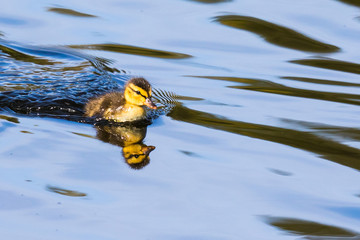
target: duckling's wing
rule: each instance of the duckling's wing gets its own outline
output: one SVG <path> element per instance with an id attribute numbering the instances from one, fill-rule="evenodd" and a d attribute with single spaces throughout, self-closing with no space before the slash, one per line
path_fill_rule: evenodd
<path id="1" fill-rule="evenodd" d="M 118 92 L 111 92 L 113 93 L 108 93 L 99 97 L 92 99 L 86 104 L 85 109 L 85 115 L 90 117 L 95 116 L 103 116 L 105 113 L 114 111 L 119 107 L 125 104 L 125 100 L 122 93 Z"/>
<path id="2" fill-rule="evenodd" d="M 89 117 L 92 117 L 100 114 L 101 110 L 101 104 L 103 100 L 100 96 L 99 98 L 95 98 L 90 100 L 89 101 L 85 106 L 85 115 Z"/>
<path id="3" fill-rule="evenodd" d="M 124 105 L 125 104 L 125 100 L 124 95 L 120 92 L 111 92 L 113 93 L 109 93 L 104 96 L 104 99 L 101 105 L 101 108 L 102 114 L 109 111 L 114 112 L 120 107 Z"/>

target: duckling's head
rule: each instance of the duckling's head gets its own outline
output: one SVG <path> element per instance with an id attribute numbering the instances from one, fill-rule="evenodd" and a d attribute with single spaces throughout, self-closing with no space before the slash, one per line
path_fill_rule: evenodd
<path id="1" fill-rule="evenodd" d="M 144 144 L 140 143 L 136 144 L 134 144 L 123 148 L 123 156 L 130 167 L 134 169 L 140 169 L 149 164 L 150 160 L 149 156 L 150 152 L 154 150 L 156 148 L 153 146 L 148 146 Z"/>
<path id="2" fill-rule="evenodd" d="M 151 98 L 152 90 L 151 91 L 151 86 L 149 82 L 143 78 L 131 78 L 127 83 L 125 87 L 124 96 L 127 103 L 130 103 L 136 105 L 142 106 L 144 105 L 152 109 L 157 109 L 156 105 L 153 102 Z"/>

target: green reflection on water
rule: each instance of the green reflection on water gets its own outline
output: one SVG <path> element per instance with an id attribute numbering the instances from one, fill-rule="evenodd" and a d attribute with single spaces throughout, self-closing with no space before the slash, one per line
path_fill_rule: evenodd
<path id="1" fill-rule="evenodd" d="M 72 133 L 79 136 L 90 138 L 95 139 L 95 137 L 87 134 L 74 132 L 70 132 Z"/>
<path id="2" fill-rule="evenodd" d="M 71 197 L 84 197 L 88 194 L 77 191 L 71 190 L 70 190 L 62 188 L 51 186 L 47 186 L 46 188 L 48 191 L 63 195 L 65 195 Z"/>
<path id="3" fill-rule="evenodd" d="M 317 154 L 324 158 L 332 161 L 355 169 L 360 171 L 360 150 L 332 140 L 318 136 L 313 133 L 283 128 L 251 123 L 231 120 L 212 114 L 187 108 L 180 104 L 178 104 L 168 115 L 173 119 L 210 128 L 255 138 L 282 144 L 297 148 Z"/>
<path id="4" fill-rule="evenodd" d="M 7 115 L 0 115 L 0 119 L 6 120 L 13 123 L 20 123 L 20 120 L 19 122 L 18 118 L 6 116 Z"/>
<path id="5" fill-rule="evenodd" d="M 289 28 L 282 26 L 256 18 L 252 17 L 235 15 L 225 15 L 221 16 L 215 17 L 215 21 L 227 26 L 243 30 L 249 31 L 258 35 L 264 39 L 268 42 L 282 47 L 303 51 L 309 52 L 330 53 L 334 52 L 339 51 L 338 47 L 318 41 Z"/>
<path id="6" fill-rule="evenodd" d="M 79 12 L 71 9 L 65 8 L 54 7 L 52 8 L 48 8 L 47 11 L 54 12 L 60 14 L 72 16 L 79 17 L 97 17 L 97 16 L 89 14 Z"/>
<path id="7" fill-rule="evenodd" d="M 19 132 L 22 132 L 20 133 L 31 134 L 35 134 L 29 131 L 24 130 Z"/>
<path id="8" fill-rule="evenodd" d="M 181 59 L 193 57 L 191 56 L 186 54 L 167 51 L 152 49 L 134 46 L 119 44 L 92 44 L 88 45 L 71 45 L 67 47 L 78 49 L 99 50 L 113 52 L 129 54 L 136 55 L 151 57 L 159 58 L 172 59 Z"/>
<path id="9" fill-rule="evenodd" d="M 337 0 L 343 3 L 358 7 L 360 7 L 360 1 L 358 0 Z"/>
<path id="10" fill-rule="evenodd" d="M 311 83 L 320 84 L 337 86 L 352 87 L 360 87 L 360 84 L 356 83 L 351 83 L 339 81 L 329 80 L 323 79 L 319 79 L 302 77 L 284 76 L 279 78 L 284 79 L 297 81 Z"/>
<path id="11" fill-rule="evenodd" d="M 311 131 L 323 136 L 333 139 L 335 139 L 338 141 L 348 140 L 353 141 L 360 141 L 360 129 L 348 127 L 342 127 L 325 124 L 319 123 L 301 121 L 286 119 L 281 119 L 288 124 L 291 124 L 298 128 L 301 127 L 305 128 L 305 131 Z"/>
<path id="12" fill-rule="evenodd" d="M 267 216 L 263 218 L 268 224 L 288 233 L 296 235 L 305 236 L 309 239 L 323 239 L 323 240 L 335 237 L 355 237 L 360 234 L 346 229 L 334 226 L 328 225 L 323 224 L 311 221 L 304 220 L 292 218 L 274 217 Z M 328 238 L 312 238 L 312 236 L 326 237 Z M 338 239 L 340 238 L 335 238 Z"/>
<path id="13" fill-rule="evenodd" d="M 19 61 L 25 62 L 29 62 L 34 63 L 40 65 L 53 65 L 59 62 L 52 61 L 48 59 L 37 57 L 27 54 L 24 53 L 11 48 L 4 45 L 0 44 L 0 51 L 3 53 L 8 55 L 12 58 Z"/>
<path id="14" fill-rule="evenodd" d="M 351 73 L 360 74 L 360 64 L 349 62 L 334 59 L 328 58 L 325 58 L 321 59 L 302 59 L 289 61 L 289 62 L 298 64 L 303 65 L 327 69 L 345 72 Z"/>
<path id="15" fill-rule="evenodd" d="M 232 77 L 196 76 L 197 77 L 216 80 L 221 80 L 225 81 L 239 83 L 243 85 L 239 85 L 229 86 L 230 88 L 255 91 L 289 96 L 306 98 L 337 102 L 355 105 L 360 105 L 360 95 L 356 94 L 336 93 L 330 92 L 309 90 L 289 87 L 284 85 L 272 82 L 267 80 L 255 79 Z M 347 82 L 342 85 L 347 86 Z M 338 81 L 337 84 L 341 84 Z"/>

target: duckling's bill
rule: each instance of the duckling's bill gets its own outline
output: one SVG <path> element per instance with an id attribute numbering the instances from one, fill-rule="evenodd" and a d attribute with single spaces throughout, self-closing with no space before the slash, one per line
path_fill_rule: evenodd
<path id="1" fill-rule="evenodd" d="M 147 155 L 156 148 L 153 146 L 143 146 L 141 149 L 142 152 L 143 150 L 143 153 Z"/>
<path id="2" fill-rule="evenodd" d="M 152 109 L 157 109 L 157 107 L 154 103 L 150 98 L 146 98 L 145 103 L 146 106 Z"/>

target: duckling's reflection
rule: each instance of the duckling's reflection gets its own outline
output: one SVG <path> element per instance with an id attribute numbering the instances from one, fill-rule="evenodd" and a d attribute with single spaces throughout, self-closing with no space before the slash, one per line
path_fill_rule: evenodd
<path id="1" fill-rule="evenodd" d="M 131 168 L 136 169 L 141 169 L 150 163 L 150 158 L 148 154 L 156 148 L 154 146 L 150 146 L 146 145 L 142 142 L 146 135 L 147 130 L 147 126 L 138 127 L 136 126 L 129 126 L 107 125 L 102 126 L 96 126 L 97 134 L 97 138 L 105 142 L 122 147 L 122 154 L 126 162 Z"/>

